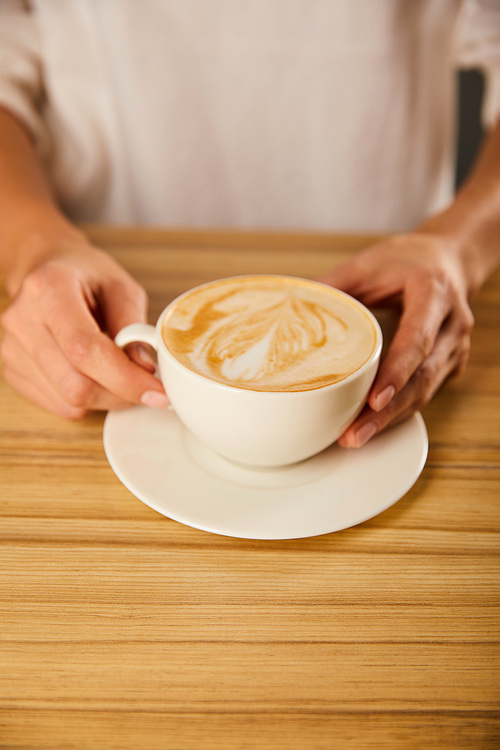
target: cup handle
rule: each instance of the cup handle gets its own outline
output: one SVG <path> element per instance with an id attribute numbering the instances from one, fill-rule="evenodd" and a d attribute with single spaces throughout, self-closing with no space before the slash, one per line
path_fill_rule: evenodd
<path id="1" fill-rule="evenodd" d="M 158 351 L 156 328 L 152 325 L 148 324 L 137 323 L 126 326 L 118 332 L 114 339 L 115 344 L 121 348 L 133 343 L 145 343 L 151 346 L 156 351 Z M 161 382 L 158 370 L 155 374 Z M 172 410 L 172 405 L 168 404 L 167 409 Z"/>
<path id="2" fill-rule="evenodd" d="M 120 330 L 114 339 L 114 342 L 121 348 L 122 348 L 131 343 L 145 343 L 157 350 L 156 329 L 154 326 L 148 324 L 136 323 L 127 326 Z"/>

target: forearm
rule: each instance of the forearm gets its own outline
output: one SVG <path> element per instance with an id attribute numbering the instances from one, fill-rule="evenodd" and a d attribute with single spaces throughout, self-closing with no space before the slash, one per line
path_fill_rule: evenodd
<path id="1" fill-rule="evenodd" d="M 491 272 L 500 261 L 500 120 L 496 126 L 486 137 L 477 160 L 468 178 L 460 190 L 451 206 L 443 212 L 431 218 L 418 228 L 417 232 L 435 234 L 451 241 L 452 251 L 460 256 L 467 278 L 469 295 L 478 290 Z"/>
<path id="2" fill-rule="evenodd" d="M 8 291 L 13 294 L 26 274 L 50 252 L 51 243 L 57 240 L 82 241 L 83 235 L 62 213 L 52 195 L 34 146 L 29 136 L 13 115 L 0 108 L 0 270 L 5 277 Z"/>

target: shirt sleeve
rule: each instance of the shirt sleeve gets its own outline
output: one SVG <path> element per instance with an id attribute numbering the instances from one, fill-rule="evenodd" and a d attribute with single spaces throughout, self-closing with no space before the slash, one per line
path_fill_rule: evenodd
<path id="1" fill-rule="evenodd" d="M 480 68 L 485 75 L 485 91 L 482 107 L 482 122 L 486 129 L 494 126 L 500 115 L 500 0 L 463 0 L 458 19 L 455 41 L 455 57 L 458 68 Z"/>
<path id="2" fill-rule="evenodd" d="M 40 43 L 35 14 L 23 0 L 1 0 L 0 5 L 0 105 L 16 116 L 32 135 L 39 150 L 43 152 L 46 148 L 48 139 L 42 116 L 44 97 Z"/>

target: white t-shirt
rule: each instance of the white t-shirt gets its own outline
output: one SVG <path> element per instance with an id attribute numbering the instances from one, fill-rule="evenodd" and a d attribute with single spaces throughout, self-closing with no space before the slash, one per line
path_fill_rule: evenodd
<path id="1" fill-rule="evenodd" d="M 488 80 L 483 120 L 491 126 L 500 112 L 500 0 L 30 0 L 0 0 L 0 104 L 17 114 L 34 136 L 61 205 L 73 219 L 169 225 L 388 231 L 407 230 L 447 203 L 452 197 L 456 107 L 456 67 L 482 66 Z"/>

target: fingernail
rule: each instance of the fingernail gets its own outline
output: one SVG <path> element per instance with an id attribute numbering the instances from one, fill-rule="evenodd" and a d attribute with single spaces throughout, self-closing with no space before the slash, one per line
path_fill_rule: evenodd
<path id="1" fill-rule="evenodd" d="M 389 385 L 379 394 L 375 401 L 375 407 L 377 411 L 380 411 L 386 407 L 390 402 L 394 396 L 396 391 L 394 385 Z"/>
<path id="2" fill-rule="evenodd" d="M 343 448 L 348 448 L 351 446 L 350 445 L 346 436 L 344 435 L 338 439 L 338 445 Z"/>
<path id="3" fill-rule="evenodd" d="M 377 431 L 377 426 L 372 422 L 368 422 L 363 425 L 356 433 L 355 438 L 355 443 L 358 448 L 364 445 L 374 436 Z"/>
<path id="4" fill-rule="evenodd" d="M 148 349 L 144 346 L 139 344 L 136 348 L 136 353 L 138 358 L 142 363 L 151 367 L 155 367 L 156 364 L 153 358 Z"/>
<path id="5" fill-rule="evenodd" d="M 140 399 L 141 404 L 158 409 L 166 408 L 170 404 L 165 394 L 158 391 L 154 391 L 150 390 L 143 393 Z"/>

